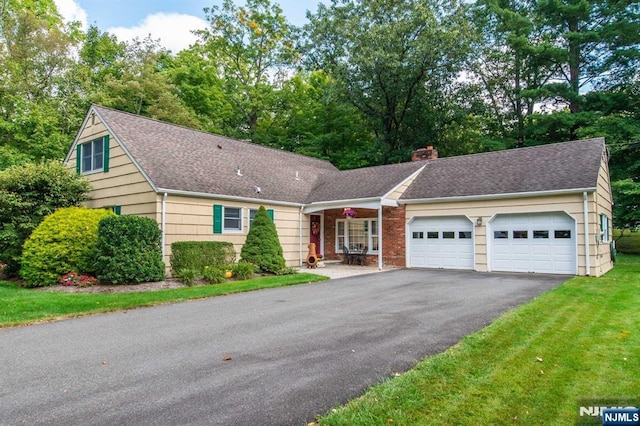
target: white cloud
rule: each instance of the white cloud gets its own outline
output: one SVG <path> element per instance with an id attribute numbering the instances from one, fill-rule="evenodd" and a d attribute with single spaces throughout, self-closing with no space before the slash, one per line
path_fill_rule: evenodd
<path id="1" fill-rule="evenodd" d="M 142 40 L 150 35 L 153 40 L 159 39 L 162 46 L 176 53 L 188 47 L 196 42 L 197 38 L 192 32 L 194 30 L 207 28 L 207 22 L 200 18 L 190 15 L 174 13 L 157 13 L 147 16 L 139 25 L 130 28 L 122 27 L 115 27 L 107 29 L 108 32 L 114 35 L 121 41 L 129 41 L 135 38 Z"/>
<path id="2" fill-rule="evenodd" d="M 80 21 L 82 30 L 86 30 L 87 26 L 87 13 L 73 0 L 55 0 L 56 6 L 59 12 L 62 16 L 65 21 L 66 22 Z"/>

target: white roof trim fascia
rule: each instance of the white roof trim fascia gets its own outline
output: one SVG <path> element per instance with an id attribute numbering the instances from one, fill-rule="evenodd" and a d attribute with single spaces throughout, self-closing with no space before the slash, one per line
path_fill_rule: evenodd
<path id="1" fill-rule="evenodd" d="M 156 192 L 161 194 L 165 193 L 171 195 L 188 196 L 192 197 L 222 200 L 241 202 L 249 202 L 257 204 L 264 204 L 286 206 L 300 208 L 305 204 L 289 202 L 245 197 L 216 194 L 196 192 L 161 188 L 157 188 Z"/>
<path id="2" fill-rule="evenodd" d="M 336 200 L 310 203 L 305 205 L 303 209 L 303 213 L 307 214 L 329 209 L 345 207 L 368 208 L 376 209 L 380 207 L 380 205 L 385 205 L 380 197 L 369 197 L 371 198 L 354 199 Z M 392 199 L 387 201 L 393 201 Z"/>
<path id="3" fill-rule="evenodd" d="M 92 111 L 94 111 L 94 107 L 92 106 L 89 110 L 85 117 L 81 126 L 78 131 L 73 143 L 72 144 L 63 162 L 63 164 L 67 164 L 69 160 L 72 153 L 73 153 L 78 142 L 83 129 L 85 128 L 86 124 L 87 123 Z"/>
<path id="4" fill-rule="evenodd" d="M 419 204 L 432 203 L 453 202 L 466 201 L 487 200 L 513 198 L 520 198 L 542 196 L 566 195 L 575 194 L 581 194 L 584 192 L 595 192 L 597 188 L 593 187 L 591 188 L 581 188 L 560 190 L 540 191 L 516 193 L 494 194 L 476 195 L 468 196 L 448 197 L 430 198 L 418 199 L 398 200 L 398 204 Z"/>
<path id="5" fill-rule="evenodd" d="M 382 196 L 382 200 L 386 199 L 408 181 L 411 179 L 415 179 L 424 169 L 426 166 L 426 164 L 420 168 L 391 189 L 391 190 Z"/>

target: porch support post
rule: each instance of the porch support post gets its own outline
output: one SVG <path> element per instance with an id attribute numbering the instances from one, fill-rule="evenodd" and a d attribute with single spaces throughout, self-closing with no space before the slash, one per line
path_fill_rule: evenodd
<path id="1" fill-rule="evenodd" d="M 379 243 L 378 252 L 378 268 L 381 272 L 383 265 L 383 234 L 382 229 L 383 207 L 381 203 L 378 209 L 378 245 Z"/>

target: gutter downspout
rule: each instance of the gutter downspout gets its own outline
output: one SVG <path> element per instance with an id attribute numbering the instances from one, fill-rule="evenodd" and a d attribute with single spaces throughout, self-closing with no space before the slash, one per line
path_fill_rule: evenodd
<path id="1" fill-rule="evenodd" d="M 163 262 L 166 254 L 166 202 L 168 195 L 165 191 L 162 198 L 161 215 L 161 241 Z"/>
<path id="2" fill-rule="evenodd" d="M 378 255 L 378 267 L 379 271 L 382 271 L 383 265 L 383 240 L 382 225 L 383 207 L 381 203 L 378 209 L 378 242 L 379 246 Z"/>
<path id="3" fill-rule="evenodd" d="M 585 254 L 585 258 L 586 276 L 590 276 L 590 243 L 589 245 L 590 238 L 589 234 L 588 213 L 588 196 L 586 190 L 583 193 L 583 218 L 584 222 Z"/>

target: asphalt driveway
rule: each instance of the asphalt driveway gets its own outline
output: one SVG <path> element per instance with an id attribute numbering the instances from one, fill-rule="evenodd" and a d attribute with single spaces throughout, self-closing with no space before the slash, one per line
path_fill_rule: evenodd
<path id="1" fill-rule="evenodd" d="M 565 281 L 567 276 L 483 273 L 428 270 L 397 270 L 318 283 L 246 293 L 204 300 L 8 329 L 0 329 L 0 424 L 101 425 L 303 425 L 333 407 L 355 397 L 385 377 L 408 370 L 426 355 L 441 352 L 475 330 L 482 328 L 504 312 Z"/>

